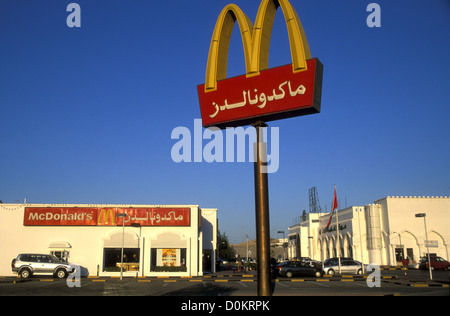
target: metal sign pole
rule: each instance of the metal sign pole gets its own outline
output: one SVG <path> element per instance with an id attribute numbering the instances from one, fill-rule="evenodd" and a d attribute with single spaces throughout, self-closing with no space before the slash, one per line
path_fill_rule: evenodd
<path id="1" fill-rule="evenodd" d="M 255 192 L 255 204 L 256 226 L 257 261 L 257 284 L 258 296 L 272 296 L 270 262 L 270 232 L 269 211 L 268 188 L 267 161 L 267 144 L 264 143 L 263 138 L 263 129 L 268 126 L 263 122 L 258 122 L 252 125 L 256 128 L 257 139 L 255 151 L 257 158 L 254 164 Z"/>

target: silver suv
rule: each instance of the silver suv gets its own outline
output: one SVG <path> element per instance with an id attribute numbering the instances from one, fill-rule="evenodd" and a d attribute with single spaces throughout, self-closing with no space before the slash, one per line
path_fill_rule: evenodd
<path id="1" fill-rule="evenodd" d="M 19 254 L 17 258 L 13 259 L 11 264 L 13 272 L 18 274 L 20 277 L 25 279 L 30 277 L 34 274 L 52 274 L 58 278 L 63 278 L 67 277 L 70 273 L 74 272 L 73 268 L 66 262 L 61 261 L 56 257 L 52 255 L 44 254 Z"/>

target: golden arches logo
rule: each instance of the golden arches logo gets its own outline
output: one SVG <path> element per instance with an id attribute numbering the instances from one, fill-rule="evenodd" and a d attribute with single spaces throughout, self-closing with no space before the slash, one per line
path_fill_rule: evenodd
<path id="1" fill-rule="evenodd" d="M 116 222 L 115 213 L 114 209 L 101 209 L 99 212 L 97 220 L 97 224 L 100 225 L 116 225 Z M 110 220 L 111 218 L 111 222 Z"/>
<path id="2" fill-rule="evenodd" d="M 291 50 L 293 73 L 307 70 L 306 60 L 311 59 L 311 55 L 307 39 L 300 20 L 295 10 L 291 5 L 288 0 L 262 0 L 256 18 L 254 27 L 251 21 L 238 6 L 231 4 L 227 5 L 222 11 L 218 17 L 212 38 L 208 58 L 205 85 L 205 92 L 214 91 L 217 89 L 217 81 L 226 79 L 227 75 L 227 66 L 230 38 L 236 21 L 238 22 L 243 44 L 245 59 L 247 77 L 256 76 L 263 70 L 268 68 L 270 41 L 275 15 L 278 8 L 281 7 L 284 15 L 287 27 Z"/>

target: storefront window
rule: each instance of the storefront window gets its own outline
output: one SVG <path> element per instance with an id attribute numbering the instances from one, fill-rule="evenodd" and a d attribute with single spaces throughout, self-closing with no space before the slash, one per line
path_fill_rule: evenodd
<path id="1" fill-rule="evenodd" d="M 183 272 L 187 271 L 186 266 L 186 248 L 151 248 L 151 272 Z"/>
<path id="2" fill-rule="evenodd" d="M 122 248 L 104 248 L 104 261 L 103 272 L 120 272 L 121 266 L 121 261 L 122 263 L 121 256 Z M 123 271 L 139 271 L 139 267 L 140 257 L 139 259 L 140 249 L 138 248 L 124 248 L 123 253 Z"/>
<path id="3" fill-rule="evenodd" d="M 395 252 L 396 260 L 397 262 L 401 262 L 404 257 L 404 255 L 403 248 L 395 248 Z"/>

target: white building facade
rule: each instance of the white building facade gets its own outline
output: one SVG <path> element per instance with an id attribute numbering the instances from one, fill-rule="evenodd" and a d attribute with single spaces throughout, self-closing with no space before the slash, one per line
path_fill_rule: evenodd
<path id="1" fill-rule="evenodd" d="M 217 209 L 202 209 L 197 205 L 139 205 L 31 204 L 0 204 L 0 241 L 2 252 L 0 259 L 0 276 L 12 276 L 11 261 L 21 253 L 30 253 L 53 254 L 81 267 L 82 276 L 118 276 L 122 266 L 124 276 L 142 277 L 147 276 L 201 276 L 205 272 L 215 272 L 215 267 L 217 224 Z M 121 259 L 122 245 L 124 249 L 123 261 Z"/>
<path id="2" fill-rule="evenodd" d="M 354 206 L 340 210 L 333 217 L 327 230 L 326 227 L 330 218 L 330 214 L 320 213 L 306 214 L 299 224 L 289 227 L 289 241 L 288 246 L 290 258 L 299 257 L 308 257 L 315 260 L 323 261 L 328 258 L 340 256 L 345 257 L 351 257 L 362 262 L 394 266 L 401 265 L 403 259 L 408 259 L 412 263 L 416 263 L 428 252 L 433 255 L 449 260 L 450 229 L 450 197 L 401 197 L 387 197 L 376 201 L 372 204 L 363 206 Z M 427 215 L 424 217 L 415 217 L 418 213 Z M 339 226 L 339 233 L 337 233 L 337 218 Z M 428 231 L 425 232 L 425 220 Z"/>

